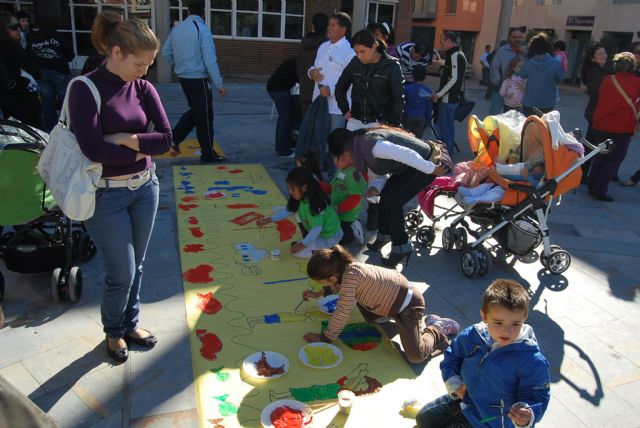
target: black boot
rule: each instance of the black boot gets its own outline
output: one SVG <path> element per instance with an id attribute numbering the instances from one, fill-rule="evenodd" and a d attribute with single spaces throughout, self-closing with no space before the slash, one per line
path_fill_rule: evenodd
<path id="1" fill-rule="evenodd" d="M 374 204 L 370 203 L 368 207 L 367 212 L 367 218 L 366 227 L 368 231 L 373 231 L 378 229 L 378 204 Z"/>
<path id="2" fill-rule="evenodd" d="M 404 252 L 400 253 L 391 252 L 387 258 L 381 257 L 381 263 L 385 266 L 390 268 L 394 268 L 400 263 L 406 266 L 413 251 Z"/>

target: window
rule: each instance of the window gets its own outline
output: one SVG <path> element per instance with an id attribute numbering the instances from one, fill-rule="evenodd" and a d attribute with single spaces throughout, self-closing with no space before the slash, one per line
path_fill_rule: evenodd
<path id="1" fill-rule="evenodd" d="M 385 22 L 391 24 L 394 22 L 395 12 L 395 4 L 384 3 L 378 2 L 367 2 L 367 22 L 371 23 L 374 22 L 379 22 L 377 23 Z"/>
<path id="2" fill-rule="evenodd" d="M 415 0 L 414 11 L 413 17 L 416 18 L 432 19 L 436 19 L 437 15 L 437 0 Z"/>
<path id="3" fill-rule="evenodd" d="M 445 14 L 448 15 L 454 15 L 456 14 L 457 4 L 457 0 L 446 0 L 445 9 Z"/>
<path id="4" fill-rule="evenodd" d="M 304 0 L 211 0 L 210 15 L 210 24 L 213 35 L 240 38 L 300 40 L 303 36 L 304 12 Z"/>

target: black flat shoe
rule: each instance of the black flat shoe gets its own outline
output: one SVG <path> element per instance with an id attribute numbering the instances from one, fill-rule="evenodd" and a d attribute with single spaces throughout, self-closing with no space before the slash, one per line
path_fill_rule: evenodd
<path id="1" fill-rule="evenodd" d="M 133 344 L 147 348 L 153 348 L 157 344 L 158 340 L 150 331 L 149 335 L 143 338 L 138 338 L 125 335 L 124 338 L 128 345 Z"/>
<path id="2" fill-rule="evenodd" d="M 398 253 L 391 252 L 387 258 L 381 257 L 381 263 L 387 267 L 394 268 L 400 263 L 406 266 L 413 251 L 408 251 L 410 252 Z"/>
<path id="3" fill-rule="evenodd" d="M 369 243 L 367 244 L 367 248 L 372 251 L 380 251 L 386 244 L 390 242 L 391 241 L 385 241 L 378 239 L 376 239 L 373 243 Z"/>
<path id="4" fill-rule="evenodd" d="M 592 192 L 592 196 L 596 199 L 607 202 L 613 202 L 614 200 L 614 198 L 610 196 L 606 195 L 600 195 L 593 193 Z"/>
<path id="5" fill-rule="evenodd" d="M 618 184 L 623 187 L 634 187 L 638 184 L 636 182 L 630 179 L 631 180 L 622 181 Z"/>
<path id="6" fill-rule="evenodd" d="M 127 361 L 128 357 L 128 349 L 127 347 L 118 349 L 116 350 L 111 350 L 109 346 L 108 339 L 105 340 L 107 351 L 107 355 L 112 359 L 118 363 L 123 363 Z"/>

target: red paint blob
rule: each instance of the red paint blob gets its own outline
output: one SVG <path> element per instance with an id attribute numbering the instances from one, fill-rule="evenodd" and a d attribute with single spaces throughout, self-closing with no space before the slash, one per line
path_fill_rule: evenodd
<path id="1" fill-rule="evenodd" d="M 200 349 L 200 353 L 202 357 L 208 360 L 216 360 L 217 358 L 216 353 L 221 351 L 222 347 L 222 343 L 218 336 L 212 333 L 208 332 L 204 329 L 196 329 L 196 334 L 201 341 L 202 345 Z"/>
<path id="2" fill-rule="evenodd" d="M 178 208 L 183 211 L 188 211 L 192 209 L 197 208 L 200 206 L 196 204 L 180 204 L 179 203 Z"/>
<path id="3" fill-rule="evenodd" d="M 183 247 L 183 252 L 190 253 L 196 253 L 204 251 L 204 245 L 202 244 L 188 244 Z"/>
<path id="4" fill-rule="evenodd" d="M 228 203 L 227 208 L 232 209 L 239 209 L 254 208 L 258 208 L 259 206 L 255 204 L 229 204 Z"/>
<path id="5" fill-rule="evenodd" d="M 209 193 L 204 195 L 205 198 L 208 199 L 219 199 L 224 197 L 225 195 L 221 192 L 215 192 L 213 193 Z"/>
<path id="6" fill-rule="evenodd" d="M 214 278 L 209 275 L 214 271 L 213 267 L 207 264 L 202 264 L 194 268 L 188 270 L 183 274 L 183 278 L 188 282 L 197 284 L 201 284 L 213 282 Z"/>
<path id="7" fill-rule="evenodd" d="M 200 200 L 198 196 L 185 196 L 187 197 L 183 197 L 182 200 L 184 202 L 192 202 Z"/>
<path id="8" fill-rule="evenodd" d="M 241 173 L 244 171 L 240 169 L 235 169 L 233 170 L 228 171 L 232 174 L 236 174 Z"/>
<path id="9" fill-rule="evenodd" d="M 209 314 L 215 314 L 219 312 L 222 308 L 221 304 L 218 300 L 213 297 L 213 291 L 205 294 L 197 293 L 198 299 L 197 307 L 204 313 Z"/>
<path id="10" fill-rule="evenodd" d="M 200 227 L 193 227 L 188 229 L 190 230 L 192 235 L 197 238 L 200 238 L 205 235 L 204 234 L 200 229 Z"/>
<path id="11" fill-rule="evenodd" d="M 218 166 L 217 169 L 220 170 L 225 170 L 226 168 L 226 166 Z"/>
<path id="12" fill-rule="evenodd" d="M 277 229 L 279 233 L 280 242 L 284 242 L 291 239 L 295 235 L 296 231 L 296 225 L 290 221 L 286 219 L 276 222 Z"/>
<path id="13" fill-rule="evenodd" d="M 294 409 L 288 406 L 282 406 L 274 409 L 270 416 L 271 423 L 276 428 L 301 428 L 305 425 L 309 424 L 311 420 L 305 422 L 304 413 L 300 410 Z"/>
<path id="14" fill-rule="evenodd" d="M 259 219 L 264 217 L 265 216 L 261 214 L 253 211 L 251 211 L 244 214 L 234 218 L 230 220 L 232 222 L 238 225 L 243 226 L 255 221 Z"/>
<path id="15" fill-rule="evenodd" d="M 192 216 L 188 218 L 188 223 L 190 224 L 194 224 L 192 225 L 198 224 L 199 220 L 195 217 Z"/>

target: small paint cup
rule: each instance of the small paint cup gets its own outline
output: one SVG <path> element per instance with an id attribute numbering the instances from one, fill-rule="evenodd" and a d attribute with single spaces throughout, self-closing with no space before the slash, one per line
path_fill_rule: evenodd
<path id="1" fill-rule="evenodd" d="M 338 394 L 338 401 L 340 412 L 345 415 L 349 415 L 351 411 L 352 405 L 355 398 L 354 392 L 347 390 L 341 390 Z"/>
<path id="2" fill-rule="evenodd" d="M 270 253 L 270 256 L 273 261 L 279 261 L 280 259 L 280 250 L 278 249 L 272 249 Z"/>

